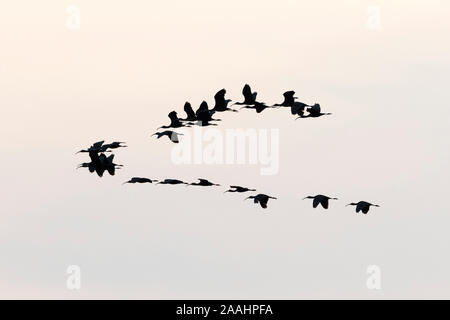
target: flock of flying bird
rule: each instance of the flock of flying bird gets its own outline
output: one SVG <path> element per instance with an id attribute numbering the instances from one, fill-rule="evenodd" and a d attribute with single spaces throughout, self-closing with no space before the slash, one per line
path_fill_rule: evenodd
<path id="1" fill-rule="evenodd" d="M 221 88 L 214 96 L 215 104 L 213 109 L 209 109 L 207 102 L 203 101 L 195 112 L 192 108 L 190 102 L 185 102 L 184 109 L 187 118 L 179 118 L 176 111 L 172 111 L 168 114 L 170 124 L 157 129 L 174 129 L 184 127 L 190 127 L 195 125 L 204 126 L 218 125 L 214 122 L 222 120 L 213 118 L 213 115 L 217 112 L 223 112 L 227 111 L 238 112 L 238 111 L 227 106 L 232 100 L 225 98 L 226 90 Z M 284 98 L 282 103 L 269 106 L 264 103 L 256 101 L 257 92 L 253 92 L 247 83 L 242 90 L 244 98 L 244 102 L 237 102 L 232 105 L 242 105 L 241 109 L 254 109 L 258 114 L 268 108 L 289 107 L 292 115 L 298 115 L 296 119 L 303 118 L 315 118 L 332 114 L 322 112 L 319 104 L 309 105 L 298 101 L 294 91 L 288 91 L 283 94 Z M 111 175 L 115 175 L 115 170 L 124 167 L 114 163 L 114 154 L 107 156 L 106 153 L 111 153 L 113 149 L 117 149 L 123 147 L 127 147 L 124 142 L 113 142 L 106 145 L 103 140 L 95 143 L 87 149 L 81 150 L 76 153 L 88 153 L 91 161 L 79 165 L 78 168 L 88 168 L 91 173 L 96 172 L 101 178 L 106 170 Z M 149 183 L 176 185 L 183 184 L 187 186 L 200 186 L 207 187 L 220 185 L 209 181 L 205 179 L 198 179 L 198 182 L 189 183 L 176 179 L 155 180 L 141 177 L 134 177 L 124 183 L 136 184 Z M 319 195 L 305 197 L 304 199 L 313 199 L 313 207 L 317 208 L 320 204 L 324 209 L 328 209 L 329 205 L 329 200 L 338 200 L 338 199 L 319 194 Z M 263 193 L 255 194 L 244 199 L 253 199 L 254 204 L 258 204 L 263 208 L 267 208 L 268 199 L 278 199 Z M 351 203 L 346 206 L 356 206 L 356 212 L 359 213 L 367 214 L 371 206 L 378 207 L 380 206 L 364 201 L 360 201 L 356 203 Z M 152 134 L 158 138 L 166 136 L 174 143 L 178 143 L 180 134 L 172 130 L 165 130 Z M 257 190 L 235 185 L 233 185 L 225 192 L 235 192 L 239 193 L 252 192 Z"/>
<path id="2" fill-rule="evenodd" d="M 195 112 L 189 102 L 185 102 L 184 111 L 186 114 L 186 118 L 179 118 L 176 111 L 171 111 L 168 115 L 171 124 L 157 128 L 160 129 L 174 129 L 184 127 L 190 127 L 194 125 L 205 126 L 216 126 L 216 121 L 222 121 L 212 117 L 217 112 L 226 112 L 224 111 L 238 112 L 238 110 L 228 107 L 229 103 L 233 100 L 225 98 L 226 90 L 221 88 L 214 96 L 215 104 L 213 108 L 209 109 L 207 102 L 203 101 Z M 283 94 L 284 100 L 282 103 L 269 106 L 262 102 L 256 102 L 257 92 L 252 92 L 250 85 L 246 84 L 242 91 L 244 98 L 244 102 L 237 102 L 231 105 L 242 105 L 241 109 L 254 109 L 258 114 L 269 108 L 290 107 L 292 115 L 298 115 L 296 119 L 303 118 L 315 118 L 326 115 L 331 115 L 331 113 L 323 113 L 319 104 L 310 105 L 297 101 L 296 102 L 295 91 L 288 91 Z M 158 139 L 166 135 L 173 143 L 178 143 L 180 134 L 172 130 L 166 130 L 154 133 L 152 136 L 157 136 Z"/>

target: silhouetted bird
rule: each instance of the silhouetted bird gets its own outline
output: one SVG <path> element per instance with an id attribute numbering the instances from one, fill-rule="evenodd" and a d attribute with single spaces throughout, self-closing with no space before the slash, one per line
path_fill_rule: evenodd
<path id="1" fill-rule="evenodd" d="M 199 182 L 195 183 L 191 183 L 187 185 L 198 186 L 220 186 L 220 184 L 215 184 L 205 179 L 198 178 Z"/>
<path id="2" fill-rule="evenodd" d="M 195 121 L 197 119 L 196 114 L 192 108 L 190 103 L 188 102 L 186 102 L 184 106 L 184 110 L 186 114 L 187 117 L 184 119 L 181 120 L 188 121 Z"/>
<path id="3" fill-rule="evenodd" d="M 241 109 L 243 108 L 252 109 L 256 110 L 257 113 L 261 113 L 263 111 L 268 108 L 276 108 L 272 106 L 268 106 L 263 103 L 257 102 L 256 102 L 252 105 L 248 105 L 241 107 Z"/>
<path id="4" fill-rule="evenodd" d="M 256 191 L 256 189 L 250 189 L 246 187 L 236 186 L 230 186 L 230 189 L 225 191 L 224 193 L 229 192 L 236 192 L 241 193 L 251 191 Z"/>
<path id="5" fill-rule="evenodd" d="M 77 169 L 80 168 L 88 168 L 91 173 L 96 172 L 99 177 L 102 177 L 105 170 L 105 167 L 103 166 L 98 154 L 97 150 L 94 148 L 93 150 L 89 151 L 89 156 L 91 160 L 91 162 L 87 163 L 83 163 L 78 166 Z M 97 148 L 100 145 L 102 144 L 97 144 Z"/>
<path id="6" fill-rule="evenodd" d="M 253 199 L 254 201 L 254 203 L 258 203 L 260 204 L 262 208 L 267 208 L 267 204 L 270 198 L 271 199 L 277 199 L 277 198 L 270 196 L 269 196 L 265 194 L 258 194 L 255 196 L 250 196 L 243 200 L 249 199 Z"/>
<path id="7" fill-rule="evenodd" d="M 216 93 L 214 97 L 215 101 L 215 105 L 213 109 L 215 111 L 220 112 L 229 111 L 236 112 L 238 111 L 230 108 L 228 108 L 229 101 L 230 102 L 233 100 L 229 99 L 225 99 L 225 95 L 226 91 L 225 89 L 222 89 Z"/>
<path id="8" fill-rule="evenodd" d="M 187 183 L 180 180 L 174 179 L 166 179 L 162 181 L 160 181 L 156 184 L 168 184 L 172 185 L 183 184 L 187 184 Z"/>
<path id="9" fill-rule="evenodd" d="M 95 170 L 95 166 L 93 162 L 88 162 L 90 163 L 82 163 L 79 165 L 78 165 L 77 169 L 82 168 L 88 168 L 91 173 L 93 173 Z"/>
<path id="10" fill-rule="evenodd" d="M 157 139 L 162 138 L 160 137 L 166 136 L 174 143 L 178 143 L 179 141 L 179 135 L 184 135 L 170 130 L 164 130 L 166 131 L 158 132 L 157 132 L 151 135 L 152 136 L 157 136 Z"/>
<path id="11" fill-rule="evenodd" d="M 313 199 L 313 207 L 316 208 L 320 204 L 324 209 L 328 209 L 329 205 L 329 200 L 338 200 L 337 198 L 333 198 L 323 195 L 317 195 L 315 196 L 308 196 L 303 199 Z"/>
<path id="12" fill-rule="evenodd" d="M 346 206 L 352 205 L 350 206 L 356 206 L 356 211 L 358 214 L 361 210 L 363 214 L 367 214 L 370 208 L 370 206 L 379 207 L 379 205 L 372 204 L 365 201 L 360 201 L 357 203 L 351 203 Z"/>
<path id="13" fill-rule="evenodd" d="M 104 144 L 104 140 L 95 143 L 90 147 L 87 149 L 78 151 L 77 153 L 88 152 L 86 153 L 93 152 L 99 153 L 102 152 L 111 152 L 111 151 L 107 149 L 114 149 L 122 147 L 128 147 L 125 145 L 121 145 L 125 143 L 126 142 L 113 142 L 109 144 Z"/>
<path id="14" fill-rule="evenodd" d="M 203 121 L 207 122 L 212 121 L 220 121 L 220 119 L 213 119 L 212 116 L 215 112 L 214 110 L 209 110 L 208 105 L 206 101 L 202 101 L 202 102 L 196 112 L 196 119 L 199 121 Z"/>
<path id="15" fill-rule="evenodd" d="M 87 149 L 81 150 L 75 153 L 82 153 L 97 152 L 97 153 L 102 151 L 102 149 L 101 148 L 104 142 L 104 140 L 97 142 L 92 145 L 92 146 Z"/>
<path id="16" fill-rule="evenodd" d="M 113 142 L 109 144 L 103 144 L 105 145 L 101 146 L 103 152 L 107 150 L 108 149 L 115 149 L 123 147 L 127 147 L 126 145 L 122 145 L 126 142 Z"/>
<path id="17" fill-rule="evenodd" d="M 95 171 L 99 177 L 103 176 L 104 171 L 108 171 L 111 175 L 115 175 L 115 170 L 124 166 L 113 163 L 114 155 L 107 156 L 101 152 L 100 156 L 96 151 L 90 151 L 89 154 L 91 161 L 90 163 L 84 163 L 80 164 L 77 168 L 87 167 L 91 173 Z"/>
<path id="18" fill-rule="evenodd" d="M 256 101 L 257 92 L 252 92 L 250 87 L 248 84 L 244 84 L 246 85 L 243 88 L 242 93 L 244 97 L 244 101 L 242 102 L 237 102 L 233 104 L 237 105 L 253 105 Z"/>
<path id="19" fill-rule="evenodd" d="M 118 165 L 113 162 L 114 158 L 114 154 L 111 155 L 107 157 L 106 155 L 102 154 L 100 154 L 99 157 L 101 164 L 101 168 L 107 170 L 110 175 L 115 175 L 115 170 L 121 168 L 122 166 L 123 165 Z"/>
<path id="20" fill-rule="evenodd" d="M 168 126 L 162 126 L 157 129 L 165 128 L 163 129 L 172 128 L 176 128 L 185 127 L 189 126 L 189 124 L 185 124 L 181 122 L 177 115 L 177 111 L 173 111 L 169 113 L 168 116 L 170 118 L 171 122 Z"/>
<path id="21" fill-rule="evenodd" d="M 288 91 L 284 93 L 283 92 L 284 100 L 281 104 L 276 104 L 272 106 L 277 107 L 281 107 L 279 106 L 287 107 L 291 107 L 294 103 L 296 98 L 298 97 L 294 97 L 295 93 L 295 91 Z"/>
<path id="22" fill-rule="evenodd" d="M 311 117 L 316 118 L 325 115 L 331 115 L 331 113 L 322 113 L 321 111 L 320 104 L 317 104 L 317 103 L 312 106 L 311 106 L 306 110 L 310 113 L 309 114 L 305 116 L 301 116 L 295 119 L 303 118 L 307 118 Z"/>
<path id="23" fill-rule="evenodd" d="M 147 178 L 138 177 L 134 177 L 127 181 L 122 184 L 130 183 L 134 184 L 135 183 L 151 183 L 156 182 L 159 180 L 154 180 Z"/>

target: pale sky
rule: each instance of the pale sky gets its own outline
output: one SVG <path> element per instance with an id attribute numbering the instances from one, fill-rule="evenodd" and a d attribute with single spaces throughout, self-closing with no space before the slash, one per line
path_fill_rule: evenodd
<path id="1" fill-rule="evenodd" d="M 298 1 L 154 1 L 3 1 L 0 5 L 0 71 L 1 141 L 0 298 L 79 299 L 83 298 L 192 299 L 261 299 L 346 298 L 376 299 L 407 298 L 450 298 L 449 172 L 449 94 L 450 45 L 448 41 L 450 5 L 447 1 Z M 294 89 L 301 102 L 318 103 L 332 116 L 295 122 L 287 109 L 268 110 L 258 115 L 249 110 L 221 115 L 220 129 L 280 129 L 279 174 L 263 177 L 257 165 L 176 165 L 171 162 L 171 141 L 149 137 L 159 125 L 168 124 L 167 114 L 174 109 L 184 118 L 183 103 L 189 100 L 195 108 L 205 99 L 212 107 L 214 93 L 225 87 L 231 100 L 242 101 L 241 90 L 247 82 L 258 92 L 258 98 L 270 104 L 282 102 L 282 92 Z M 133 176 L 156 178 L 178 178 L 189 181 L 202 177 L 224 185 L 240 184 L 277 197 L 266 210 L 243 200 L 244 194 L 222 194 L 226 187 L 189 189 L 182 186 L 120 185 Z M 114 176 L 100 177 L 75 167 L 89 157 L 73 153 L 100 140 L 128 142 L 129 148 L 116 150 L 116 162 L 126 166 Z M 315 209 L 303 197 L 320 193 L 338 197 L 329 210 Z M 67 266 L 78 265 L 81 269 L 81 290 L 66 289 Z M 381 270 L 381 290 L 368 290 L 366 268 L 376 264 Z M 80 7 L 80 29 L 67 29 L 67 7 L 72 4 Z M 363 200 L 382 205 L 361 216 L 344 204 Z M 369 6 L 380 8 L 380 29 L 372 29 L 367 26 Z"/>

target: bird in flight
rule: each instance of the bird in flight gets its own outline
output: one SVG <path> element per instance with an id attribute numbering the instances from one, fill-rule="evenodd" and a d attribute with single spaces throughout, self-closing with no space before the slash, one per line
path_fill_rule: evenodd
<path id="1" fill-rule="evenodd" d="M 80 164 L 77 168 L 88 168 L 91 173 L 96 172 L 99 177 L 102 177 L 106 170 L 111 175 L 115 175 L 115 170 L 124 166 L 113 163 L 114 155 L 107 156 L 101 152 L 100 156 L 97 151 L 90 151 L 89 156 L 92 162 Z"/>
<path id="2" fill-rule="evenodd" d="M 99 155 L 99 157 L 101 164 L 100 168 L 107 171 L 111 175 L 115 175 L 115 170 L 120 168 L 124 166 L 120 165 L 118 165 L 113 162 L 115 154 L 112 154 L 108 157 L 103 153 Z"/>
<path id="3" fill-rule="evenodd" d="M 162 126 L 157 129 L 157 130 L 163 128 L 163 129 L 174 128 L 187 127 L 191 125 L 183 123 L 182 124 L 181 119 L 178 118 L 177 113 L 176 111 L 171 111 L 168 115 L 169 119 L 171 120 L 170 124 L 166 126 Z"/>
<path id="4" fill-rule="evenodd" d="M 104 140 L 95 143 L 90 147 L 88 149 L 84 149 L 77 152 L 76 154 L 81 153 L 87 153 L 94 152 L 98 153 L 105 152 L 111 152 L 111 151 L 107 149 L 116 149 L 122 147 L 127 147 L 126 145 L 122 145 L 126 143 L 124 142 L 113 142 L 108 144 L 104 144 Z"/>
<path id="5" fill-rule="evenodd" d="M 215 112 L 215 110 L 210 110 L 206 101 L 202 101 L 202 102 L 196 112 L 196 119 L 199 121 L 205 122 L 214 121 L 220 121 L 220 119 L 213 119 L 212 116 Z"/>
<path id="6" fill-rule="evenodd" d="M 123 183 L 124 184 L 129 183 L 133 184 L 138 183 L 151 183 L 159 181 L 157 180 L 153 180 L 148 178 L 138 177 L 132 177 L 131 179 Z"/>
<path id="7" fill-rule="evenodd" d="M 283 92 L 284 100 L 281 104 L 276 104 L 272 106 L 276 107 L 291 107 L 294 103 L 297 98 L 297 97 L 293 96 L 295 95 L 295 91 L 288 91 L 284 93 Z"/>
<path id="8" fill-rule="evenodd" d="M 318 194 L 320 195 L 312 196 L 308 196 L 303 199 L 303 200 L 308 199 L 313 199 L 313 208 L 317 208 L 320 203 L 324 209 L 328 209 L 329 205 L 329 200 L 339 200 L 336 198 L 334 198 Z"/>
<path id="9" fill-rule="evenodd" d="M 216 184 L 209 181 L 208 180 L 199 178 L 199 182 L 195 183 L 191 183 L 186 185 L 199 186 L 220 186 L 220 184 Z"/>
<path id="10" fill-rule="evenodd" d="M 168 184 L 172 185 L 183 184 L 187 184 L 187 183 L 180 180 L 174 179 L 165 179 L 162 181 L 160 181 L 156 184 Z"/>
<path id="11" fill-rule="evenodd" d="M 94 143 L 91 147 L 87 148 L 89 149 L 84 149 L 77 152 L 76 153 L 76 154 L 81 153 L 86 153 L 95 152 L 97 153 L 102 152 L 102 146 L 104 142 L 104 140 Z"/>
<path id="12" fill-rule="evenodd" d="M 113 142 L 109 144 L 102 144 L 104 145 L 100 148 L 105 150 L 102 150 L 102 152 L 106 151 L 108 149 L 115 149 L 123 147 L 127 147 L 127 145 L 123 145 L 126 143 L 124 142 Z"/>
<path id="13" fill-rule="evenodd" d="M 251 191 L 256 191 L 256 189 L 251 189 L 246 187 L 236 186 L 230 186 L 230 189 L 225 191 L 224 193 L 229 192 L 236 192 L 241 193 Z"/>
<path id="14" fill-rule="evenodd" d="M 321 110 L 320 104 L 317 104 L 317 103 L 312 106 L 311 106 L 306 110 L 310 113 L 307 114 L 309 115 L 303 116 L 302 115 L 295 119 L 304 118 L 308 118 L 310 117 L 315 118 L 326 115 L 331 115 L 331 113 L 322 113 Z"/>
<path id="15" fill-rule="evenodd" d="M 257 92 L 252 92 L 250 87 L 248 84 L 244 84 L 246 85 L 243 87 L 242 93 L 244 97 L 244 101 L 242 102 L 237 102 L 232 105 L 251 105 L 255 104 L 256 100 Z"/>
<path id="16" fill-rule="evenodd" d="M 216 93 L 214 97 L 215 101 L 215 105 L 213 109 L 212 110 L 219 112 L 229 111 L 236 112 L 237 112 L 237 110 L 229 108 L 228 105 L 232 100 L 230 99 L 225 99 L 226 90 L 225 89 L 221 89 Z"/>
<path id="17" fill-rule="evenodd" d="M 258 102 L 253 103 L 255 104 L 250 105 L 246 105 L 242 107 L 241 108 L 241 109 L 245 108 L 250 109 L 252 109 L 256 110 L 257 113 L 261 113 L 263 111 L 268 108 L 276 108 L 273 106 L 267 106 L 266 104 Z"/>
<path id="18" fill-rule="evenodd" d="M 378 207 L 380 206 L 378 205 L 369 203 L 369 202 L 364 201 L 360 201 L 356 203 L 351 203 L 346 206 L 356 206 L 356 211 L 358 214 L 361 210 L 363 214 L 367 214 L 371 206 Z"/>
<path id="19" fill-rule="evenodd" d="M 159 139 L 164 136 L 166 136 L 174 143 L 179 143 L 179 135 L 184 135 L 170 130 L 164 130 L 166 131 L 158 132 L 157 132 L 151 135 L 152 136 L 157 136 L 157 139 Z"/>
<path id="20" fill-rule="evenodd" d="M 270 198 L 271 199 L 278 199 L 275 197 L 269 196 L 265 194 L 258 194 L 255 196 L 250 196 L 243 200 L 252 199 L 256 205 L 258 203 L 260 204 L 262 208 L 267 208 L 267 204 Z"/>
<path id="21" fill-rule="evenodd" d="M 189 102 L 185 102 L 184 109 L 185 112 L 187 117 L 184 119 L 181 120 L 185 121 L 193 121 L 197 120 L 196 114 L 193 109 L 190 103 Z"/>

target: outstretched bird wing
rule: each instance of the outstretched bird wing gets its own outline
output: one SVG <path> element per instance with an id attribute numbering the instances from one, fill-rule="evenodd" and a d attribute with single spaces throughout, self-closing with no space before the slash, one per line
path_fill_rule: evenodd
<path id="1" fill-rule="evenodd" d="M 304 110 L 308 105 L 304 103 L 300 102 L 295 102 L 291 107 L 291 114 L 295 115 L 296 114 L 301 115 L 299 116 L 303 115 L 303 112 Z"/>
<path id="2" fill-rule="evenodd" d="M 313 208 L 317 208 L 317 207 L 321 201 L 322 200 L 318 197 L 315 197 L 313 201 Z"/>
<path id="3" fill-rule="evenodd" d="M 360 202 L 360 203 L 357 204 L 356 208 L 356 212 L 359 213 L 362 209 L 363 211 L 364 204 Z M 366 212 L 367 214 L 367 211 Z"/>
<path id="4" fill-rule="evenodd" d="M 97 142 L 93 144 L 94 149 L 95 148 L 99 148 L 103 145 L 104 141 L 104 140 Z"/>
<path id="5" fill-rule="evenodd" d="M 250 86 L 247 84 L 246 84 L 243 89 L 242 92 L 243 96 L 244 94 L 245 102 L 251 102 L 253 99 L 253 97 Z"/>
<path id="6" fill-rule="evenodd" d="M 267 208 L 268 199 L 261 199 L 259 202 L 262 208 Z"/>
<path id="7" fill-rule="evenodd" d="M 188 102 L 186 102 L 184 106 L 184 110 L 187 116 L 187 119 L 195 119 L 195 113 L 191 106 L 192 105 Z"/>
<path id="8" fill-rule="evenodd" d="M 215 101 L 218 102 L 216 101 L 221 101 L 225 99 L 225 95 L 226 91 L 225 89 L 222 89 L 218 91 L 214 96 Z"/>
<path id="9" fill-rule="evenodd" d="M 295 93 L 295 91 L 285 91 L 287 92 L 283 93 L 283 96 L 287 98 L 293 98 L 293 97 Z"/>
<path id="10" fill-rule="evenodd" d="M 329 205 L 329 203 L 328 198 L 324 197 L 321 201 L 322 202 L 320 202 L 322 206 L 324 209 L 328 209 Z"/>

